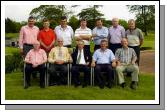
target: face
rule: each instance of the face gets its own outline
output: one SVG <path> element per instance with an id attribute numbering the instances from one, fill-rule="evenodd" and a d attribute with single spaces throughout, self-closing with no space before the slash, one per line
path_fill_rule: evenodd
<path id="1" fill-rule="evenodd" d="M 100 20 L 96 21 L 96 26 L 100 28 L 101 28 L 103 23 L 101 22 L 103 21 Z"/>
<path id="2" fill-rule="evenodd" d="M 38 50 L 40 48 L 40 44 L 34 44 L 33 46 L 35 50 Z"/>
<path id="3" fill-rule="evenodd" d="M 103 42 L 100 44 L 101 48 L 102 50 L 103 48 L 103 50 L 107 48 L 107 42 Z"/>
<path id="4" fill-rule="evenodd" d="M 78 45 L 78 49 L 83 49 L 84 47 L 84 43 L 83 42 L 79 42 Z"/>
<path id="5" fill-rule="evenodd" d="M 63 46 L 63 40 L 58 40 L 57 43 L 58 41 L 58 45 L 59 47 Z"/>
<path id="6" fill-rule="evenodd" d="M 61 26 L 64 27 L 67 25 L 67 19 L 63 19 L 65 20 L 61 20 Z"/>
<path id="7" fill-rule="evenodd" d="M 35 20 L 33 19 L 29 19 L 28 21 L 28 25 L 29 27 L 33 27 L 35 23 Z"/>
<path id="8" fill-rule="evenodd" d="M 133 21 L 129 22 L 128 25 L 129 29 L 135 29 L 135 22 Z"/>
<path id="9" fill-rule="evenodd" d="M 128 42 L 127 39 L 122 39 L 122 41 L 121 42 L 123 47 L 127 47 L 128 46 Z"/>
<path id="10" fill-rule="evenodd" d="M 115 18 L 115 19 L 112 20 L 112 24 L 114 27 L 118 26 L 119 22 L 119 20 Z"/>
<path id="11" fill-rule="evenodd" d="M 85 21 L 81 21 L 80 26 L 81 24 L 81 27 L 85 28 L 87 26 L 87 22 Z"/>
<path id="12" fill-rule="evenodd" d="M 49 28 L 50 24 L 48 21 L 47 21 L 43 23 L 43 27 L 45 28 Z"/>

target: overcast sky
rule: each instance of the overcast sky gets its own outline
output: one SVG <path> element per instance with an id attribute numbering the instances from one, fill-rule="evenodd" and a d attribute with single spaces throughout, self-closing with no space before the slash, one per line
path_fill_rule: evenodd
<path id="1" fill-rule="evenodd" d="M 30 13 L 32 9 L 37 7 L 40 5 L 7 5 L 5 8 L 5 18 L 7 18 L 7 17 L 14 20 L 18 22 L 25 21 L 27 21 L 28 16 L 29 18 L 29 13 Z M 135 18 L 135 15 L 131 13 L 129 13 L 127 7 L 124 5 L 103 5 L 103 7 L 100 7 L 98 10 L 102 13 L 104 14 L 104 18 L 109 19 L 107 20 L 111 19 L 110 20 L 114 17 L 118 17 L 118 18 L 127 20 L 133 18 Z M 73 14 L 77 15 L 83 8 L 89 7 L 87 6 L 83 6 L 84 5 L 72 9 L 75 13 Z"/>

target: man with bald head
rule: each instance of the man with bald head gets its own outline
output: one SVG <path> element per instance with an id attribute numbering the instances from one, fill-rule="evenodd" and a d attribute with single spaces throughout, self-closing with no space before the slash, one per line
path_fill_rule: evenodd
<path id="1" fill-rule="evenodd" d="M 51 49 L 51 50 L 48 57 L 48 62 L 50 63 L 50 67 L 49 67 L 48 71 L 51 77 L 54 77 L 49 79 L 51 79 L 55 78 L 55 80 L 57 80 L 57 82 L 55 83 L 60 84 L 66 84 L 67 81 L 66 80 L 68 70 L 67 69 L 67 63 L 72 60 L 67 47 L 63 47 L 63 38 L 58 38 L 57 40 L 58 46 L 55 47 Z M 56 79 L 56 78 L 55 74 L 56 76 L 56 71 L 61 71 L 61 74 L 59 78 L 57 77 L 58 79 Z M 54 82 L 54 80 L 50 80 L 50 84 L 53 84 Z"/>
<path id="2" fill-rule="evenodd" d="M 33 44 L 33 49 L 30 50 L 27 54 L 24 61 L 26 63 L 25 72 L 25 77 L 27 84 L 25 87 L 26 90 L 30 85 L 30 74 L 34 71 L 39 71 L 40 73 L 40 87 L 43 88 L 46 86 L 44 84 L 45 80 L 44 82 L 45 72 L 45 65 L 44 65 L 47 61 L 47 57 L 46 52 L 42 49 L 40 49 L 40 43 L 37 41 L 36 40 Z"/>
<path id="3" fill-rule="evenodd" d="M 112 25 L 109 29 L 109 47 L 113 52 L 115 55 L 115 52 L 117 49 L 122 47 L 121 42 L 121 40 L 124 36 L 125 38 L 125 30 L 123 26 L 119 25 L 119 19 L 117 18 L 113 18 L 112 21 Z"/>

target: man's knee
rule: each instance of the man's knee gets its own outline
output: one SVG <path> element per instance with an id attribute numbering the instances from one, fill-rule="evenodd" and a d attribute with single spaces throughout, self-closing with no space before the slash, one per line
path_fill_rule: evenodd
<path id="1" fill-rule="evenodd" d="M 123 70 L 121 66 L 117 66 L 116 69 L 117 72 L 123 72 Z"/>

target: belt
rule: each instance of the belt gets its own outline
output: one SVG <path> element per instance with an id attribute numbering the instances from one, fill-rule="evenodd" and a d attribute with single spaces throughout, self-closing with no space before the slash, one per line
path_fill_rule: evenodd
<path id="1" fill-rule="evenodd" d="M 29 46 L 33 46 L 33 44 L 29 44 L 25 43 L 24 45 Z"/>

